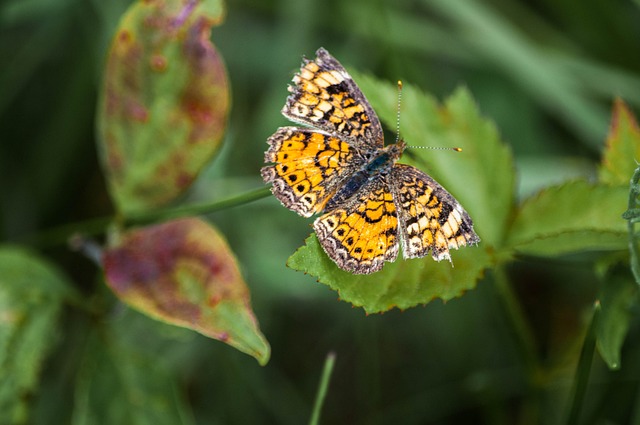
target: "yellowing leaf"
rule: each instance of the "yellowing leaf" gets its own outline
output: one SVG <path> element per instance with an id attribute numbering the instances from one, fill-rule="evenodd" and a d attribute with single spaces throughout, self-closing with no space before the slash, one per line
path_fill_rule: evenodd
<path id="1" fill-rule="evenodd" d="M 185 191 L 217 150 L 222 139 L 229 108 L 229 87 L 222 58 L 210 41 L 210 28 L 221 21 L 223 14 L 222 2 L 214 0 L 141 0 L 131 6 L 122 19 L 114 37 L 109 53 L 99 102 L 98 123 L 99 146 L 111 193 L 119 210 L 125 212 L 146 210 L 170 202 Z"/>
<path id="2" fill-rule="evenodd" d="M 261 333 L 250 306 L 250 293 L 240 274 L 235 258 L 226 243 L 216 229 L 200 219 L 191 218 L 178 220 L 127 232 L 116 245 L 104 251 L 103 262 L 107 283 L 124 302 L 152 317 L 176 325 L 192 329 L 210 337 L 225 342 L 254 357 L 263 365 L 268 361 L 270 350 L 267 342 Z"/>
<path id="3" fill-rule="evenodd" d="M 607 139 L 603 159 L 599 171 L 599 177 L 602 182 L 610 184 L 628 184 L 640 160 L 640 129 L 633 114 L 626 104 L 620 99 L 616 99 L 613 108 L 610 130 Z"/>

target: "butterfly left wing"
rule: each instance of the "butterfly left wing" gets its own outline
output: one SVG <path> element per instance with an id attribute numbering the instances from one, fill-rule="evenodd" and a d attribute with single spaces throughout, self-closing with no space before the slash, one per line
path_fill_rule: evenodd
<path id="1" fill-rule="evenodd" d="M 451 248 L 457 249 L 462 246 L 476 244 L 481 240 L 474 231 L 472 220 L 457 200 L 432 178 L 416 168 L 405 164 L 396 164 L 391 173 L 392 188 L 396 202 L 400 227 L 404 258 L 417 258 L 425 256 L 430 252 L 433 258 L 438 261 L 445 259 L 451 260 L 449 252 Z"/>
<path id="2" fill-rule="evenodd" d="M 394 261 L 397 257 L 399 248 L 398 237 L 398 218 L 389 181 L 389 174 L 381 174 L 370 180 L 344 205 L 340 206 L 316 219 L 313 226 L 319 241 L 327 254 L 340 268 L 355 274 L 369 274 L 380 270 L 383 266 L 385 261 Z"/>
<path id="3" fill-rule="evenodd" d="M 384 144 L 382 128 L 377 116 L 364 95 L 341 64 L 324 49 L 320 48 L 316 51 L 317 56 L 315 60 L 304 59 L 301 69 L 293 78 L 294 85 L 289 87 L 290 95 L 281 112 L 291 120 L 323 130 L 330 134 L 343 138 L 351 144 L 357 147 L 367 147 L 371 149 L 382 148 Z"/>
<path id="4" fill-rule="evenodd" d="M 361 153 L 339 138 L 307 128 L 289 127 L 281 127 L 268 140 L 269 148 L 265 153 L 265 163 L 275 163 L 261 168 L 261 174 L 265 183 L 272 183 L 272 192 L 283 205 L 305 217 L 309 217 L 324 210 L 326 204 L 343 182 L 350 175 L 365 161 Z"/>

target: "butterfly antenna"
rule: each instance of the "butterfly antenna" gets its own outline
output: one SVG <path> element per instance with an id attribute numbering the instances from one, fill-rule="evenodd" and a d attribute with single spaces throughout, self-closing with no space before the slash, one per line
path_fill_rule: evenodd
<path id="1" fill-rule="evenodd" d="M 457 152 L 461 152 L 463 148 L 457 147 L 442 147 L 422 146 L 416 146 L 410 145 L 412 146 L 407 146 L 408 148 L 415 149 L 421 149 L 440 150 L 452 150 Z"/>
<path id="2" fill-rule="evenodd" d="M 396 138 L 395 142 L 398 143 L 400 139 L 400 112 L 401 108 L 402 88 L 402 81 L 398 79 L 397 86 L 398 90 L 397 111 L 396 133 Z"/>
<path id="3" fill-rule="evenodd" d="M 396 131 L 396 143 L 398 143 L 400 139 L 400 123 L 402 92 L 403 84 L 401 80 L 398 80 L 397 84 L 398 90 L 397 114 Z M 447 150 L 453 150 L 457 152 L 461 152 L 463 148 L 455 147 L 442 147 L 420 146 L 408 146 L 408 148 L 417 149 Z"/>

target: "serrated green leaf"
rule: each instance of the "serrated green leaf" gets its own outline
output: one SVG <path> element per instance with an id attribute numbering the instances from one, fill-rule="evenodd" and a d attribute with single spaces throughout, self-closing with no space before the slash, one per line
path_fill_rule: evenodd
<path id="1" fill-rule="evenodd" d="M 628 188 L 623 186 L 612 186 L 600 184 L 592 184 L 582 181 L 573 181 L 562 185 L 548 188 L 529 198 L 518 208 L 507 242 L 508 247 L 525 254 L 548 256 L 587 250 L 599 250 L 624 249 L 627 245 L 626 223 L 621 217 L 626 208 Z"/>
<path id="2" fill-rule="evenodd" d="M 209 224 L 199 219 L 192 218 L 173 221 L 126 232 L 117 244 L 104 250 L 103 263 L 107 283 L 120 299 L 134 308 L 150 316 L 168 323 L 188 328 L 224 342 L 254 357 L 263 365 L 267 363 L 270 353 L 269 345 L 260 331 L 251 307 L 249 290 L 241 276 L 235 257 L 218 231 Z"/>
<path id="3" fill-rule="evenodd" d="M 27 423 L 29 397 L 36 388 L 42 363 L 55 339 L 57 332 L 58 318 L 63 300 L 71 298 L 73 293 L 66 279 L 51 265 L 32 253 L 18 248 L 2 247 L 0 251 L 0 378 L 0 423 Z"/>
<path id="4" fill-rule="evenodd" d="M 305 246 L 301 247 L 289 258 L 287 265 L 293 269 L 306 272 L 338 292 L 341 299 L 359 307 L 363 307 L 367 313 L 380 313 L 394 308 L 405 309 L 430 302 L 437 297 L 445 301 L 462 295 L 466 291 L 474 288 L 481 277 L 484 269 L 491 265 L 491 259 L 486 251 L 478 247 L 468 247 L 451 253 L 453 264 L 446 261 L 438 263 L 429 258 L 406 260 L 399 259 L 392 263 L 387 263 L 382 271 L 369 275 L 355 275 L 338 268 L 322 249 L 313 233 L 306 241 Z"/>
<path id="5" fill-rule="evenodd" d="M 628 184 L 640 158 L 640 129 L 633 114 L 626 104 L 619 98 L 615 100 L 613 109 L 610 128 L 603 157 L 602 163 L 599 169 L 599 177 L 601 182 L 615 185 L 624 184 Z"/>
<path id="6" fill-rule="evenodd" d="M 631 313 L 630 309 L 637 300 L 637 295 L 638 287 L 629 279 L 620 275 L 613 275 L 606 280 L 598 297 L 598 301 L 601 309 L 601 313 L 596 326 L 597 347 L 600 354 L 610 369 L 619 369 L 621 365 L 620 358 L 620 352 L 628 330 L 631 317 Z"/>
<path id="7" fill-rule="evenodd" d="M 168 203 L 184 192 L 218 149 L 224 132 L 229 106 L 229 86 L 222 58 L 209 39 L 211 26 L 221 22 L 224 10 L 220 0 L 187 0 L 145 1 L 141 0 L 131 6 L 122 19 L 111 45 L 99 101 L 98 120 L 98 143 L 111 194 L 121 212 L 143 211 Z"/>
<path id="8" fill-rule="evenodd" d="M 177 395 L 177 383 L 159 359 L 151 357 L 143 348 L 130 345 L 121 338 L 120 333 L 127 331 L 112 323 L 107 323 L 99 333 L 93 333 L 89 339 L 78 375 L 72 421 L 72 425 L 107 425 L 116 424 L 155 425 L 176 425 L 191 424 L 186 415 L 181 415 L 184 408 L 180 399 Z"/>

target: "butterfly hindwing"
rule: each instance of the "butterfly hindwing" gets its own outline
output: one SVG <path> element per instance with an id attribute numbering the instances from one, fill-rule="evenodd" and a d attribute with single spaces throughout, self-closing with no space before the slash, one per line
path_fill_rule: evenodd
<path id="1" fill-rule="evenodd" d="M 358 274 L 367 274 L 375 272 L 381 269 L 386 261 L 395 261 L 399 250 L 397 212 L 390 186 L 388 174 L 380 174 L 371 179 L 344 205 L 334 209 L 316 219 L 313 226 L 319 241 L 330 258 L 341 268 L 347 271 Z"/>

